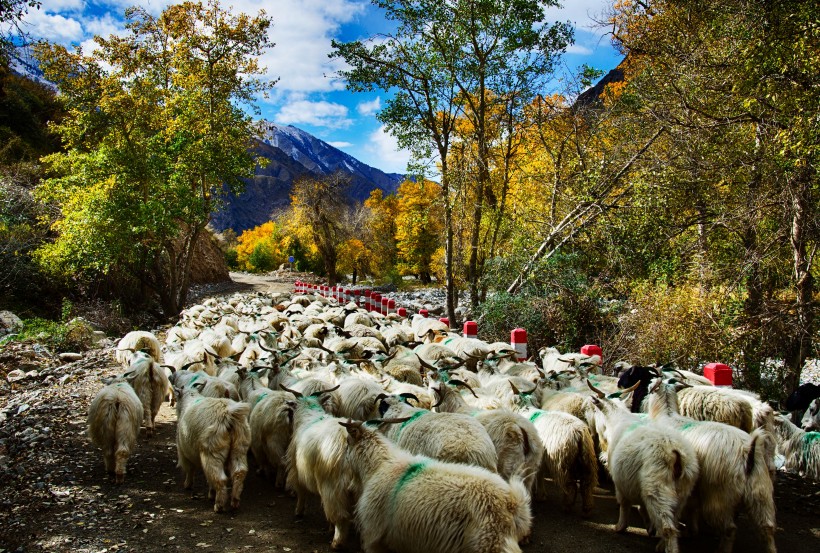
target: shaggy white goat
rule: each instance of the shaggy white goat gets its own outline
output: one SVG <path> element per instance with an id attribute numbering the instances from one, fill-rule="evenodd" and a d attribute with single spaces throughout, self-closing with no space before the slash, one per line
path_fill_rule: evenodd
<path id="1" fill-rule="evenodd" d="M 120 379 L 107 385 L 99 391 L 91 402 L 87 420 L 89 436 L 93 444 L 102 449 L 104 463 L 107 472 L 114 474 L 116 483 L 123 483 L 127 461 L 135 447 L 142 417 L 142 405 L 138 396 L 129 384 Z"/>
<path id="2" fill-rule="evenodd" d="M 343 423 L 349 436 L 347 454 L 348 464 L 361 492 L 356 507 L 356 520 L 364 553 L 374 553 L 390 550 L 408 553 L 521 553 L 518 543 L 529 536 L 532 523 L 529 496 L 521 479 L 514 476 L 508 484 L 499 476 L 481 468 L 441 462 L 407 453 L 361 423 Z"/>

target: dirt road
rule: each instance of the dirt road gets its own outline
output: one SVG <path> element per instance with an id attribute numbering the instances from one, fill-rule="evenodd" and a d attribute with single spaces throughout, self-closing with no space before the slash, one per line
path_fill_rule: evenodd
<path id="1" fill-rule="evenodd" d="M 176 468 L 175 411 L 164 403 L 158 419 L 158 434 L 149 440 L 142 435 L 138 449 L 129 462 L 125 484 L 116 487 L 105 475 L 100 454 L 88 442 L 84 421 L 90 400 L 100 387 L 100 378 L 118 372 L 111 348 L 88 352 L 81 361 L 63 365 L 53 363 L 42 369 L 43 353 L 32 346 L 0 351 L 0 372 L 7 373 L 11 364 L 40 367 L 36 375 L 0 388 L 0 548 L 0 553 L 53 551 L 90 553 L 127 552 L 328 552 L 332 535 L 317 498 L 310 502 L 304 520 L 294 520 L 295 500 L 252 472 L 247 479 L 239 512 L 223 515 L 214 514 L 201 475 L 195 484 L 195 498 L 182 489 L 181 472 Z M 534 505 L 535 524 L 532 542 L 523 547 L 524 552 L 623 553 L 652 553 L 657 542 L 639 528 L 637 513 L 627 534 L 619 535 L 612 530 L 618 515 L 610 484 L 599 490 L 592 518 L 581 518 L 578 505 L 571 513 L 561 512 L 557 495 Z M 820 550 L 820 485 L 783 473 L 776 485 L 779 530 L 776 539 L 780 553 L 815 553 Z M 745 516 L 740 517 L 735 551 L 747 553 L 763 552 L 761 543 Z M 714 537 L 682 538 L 681 550 L 686 553 L 714 551 L 718 543 Z M 238 277 L 239 284 L 250 287 L 268 287 L 272 292 L 290 286 L 271 279 Z"/>

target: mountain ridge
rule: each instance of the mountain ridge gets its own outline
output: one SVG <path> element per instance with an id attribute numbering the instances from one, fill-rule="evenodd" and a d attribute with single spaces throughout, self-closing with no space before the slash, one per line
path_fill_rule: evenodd
<path id="1" fill-rule="evenodd" d="M 381 189 L 387 194 L 394 193 L 403 179 L 403 175 L 386 173 L 368 165 L 309 133 L 291 125 L 281 125 L 264 120 L 257 122 L 258 131 L 253 148 L 255 154 L 269 160 L 267 167 L 257 166 L 254 178 L 246 180 L 245 190 L 240 194 L 230 194 L 225 197 L 224 205 L 212 218 L 212 225 L 219 233 L 229 227 L 238 233 L 268 221 L 274 211 L 290 206 L 290 192 L 294 181 L 301 177 L 323 177 L 340 170 L 351 178 L 351 184 L 348 193 L 351 200 L 364 201 L 373 189 Z"/>

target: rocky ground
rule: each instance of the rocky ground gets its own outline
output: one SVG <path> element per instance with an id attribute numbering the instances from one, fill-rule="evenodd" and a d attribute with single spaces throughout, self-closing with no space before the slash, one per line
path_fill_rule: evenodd
<path id="1" fill-rule="evenodd" d="M 89 401 L 101 386 L 100 378 L 117 373 L 112 340 L 103 340 L 100 348 L 85 353 L 76 361 L 61 360 L 38 344 L 9 344 L 0 349 L 0 553 L 54 551 L 98 553 L 107 552 L 177 552 L 200 551 L 227 552 L 258 551 L 328 552 L 332 533 L 324 519 L 318 499 L 309 503 L 307 516 L 299 522 L 292 517 L 296 501 L 256 474 L 249 475 L 239 511 L 228 515 L 214 515 L 202 478 L 196 482 L 194 498 L 182 489 L 182 476 L 176 467 L 175 412 L 165 403 L 158 418 L 158 433 L 151 439 L 141 436 L 138 449 L 129 461 L 125 484 L 116 487 L 105 474 L 100 454 L 87 440 L 85 421 Z M 612 528 L 617 518 L 617 507 L 609 483 L 598 490 L 595 512 L 590 519 L 581 518 L 578 507 L 572 513 L 561 513 L 557 496 L 534 506 L 535 522 L 532 542 L 522 549 L 526 552 L 653 552 L 656 541 L 635 525 L 624 535 L 615 534 Z M 820 551 L 820 483 L 807 482 L 797 476 L 780 473 L 776 488 L 778 523 L 777 541 L 780 552 L 806 553 Z M 762 552 L 763 548 L 746 517 L 741 514 L 735 551 Z M 242 290 L 284 291 L 290 283 L 276 281 L 280 277 L 267 275 L 230 285 Z M 714 536 L 682 539 L 682 552 L 712 551 L 718 545 Z"/>

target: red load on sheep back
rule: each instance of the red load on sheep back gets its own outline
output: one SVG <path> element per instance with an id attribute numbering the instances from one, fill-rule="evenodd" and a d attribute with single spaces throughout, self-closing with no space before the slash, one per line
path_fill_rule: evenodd
<path id="1" fill-rule="evenodd" d="M 709 363 L 704 368 L 704 376 L 716 386 L 732 386 L 732 370 L 728 365 L 721 363 Z"/>
<path id="2" fill-rule="evenodd" d="M 588 344 L 581 347 L 580 353 L 591 356 L 596 355 L 603 357 L 602 352 L 602 348 L 597 345 Z"/>

